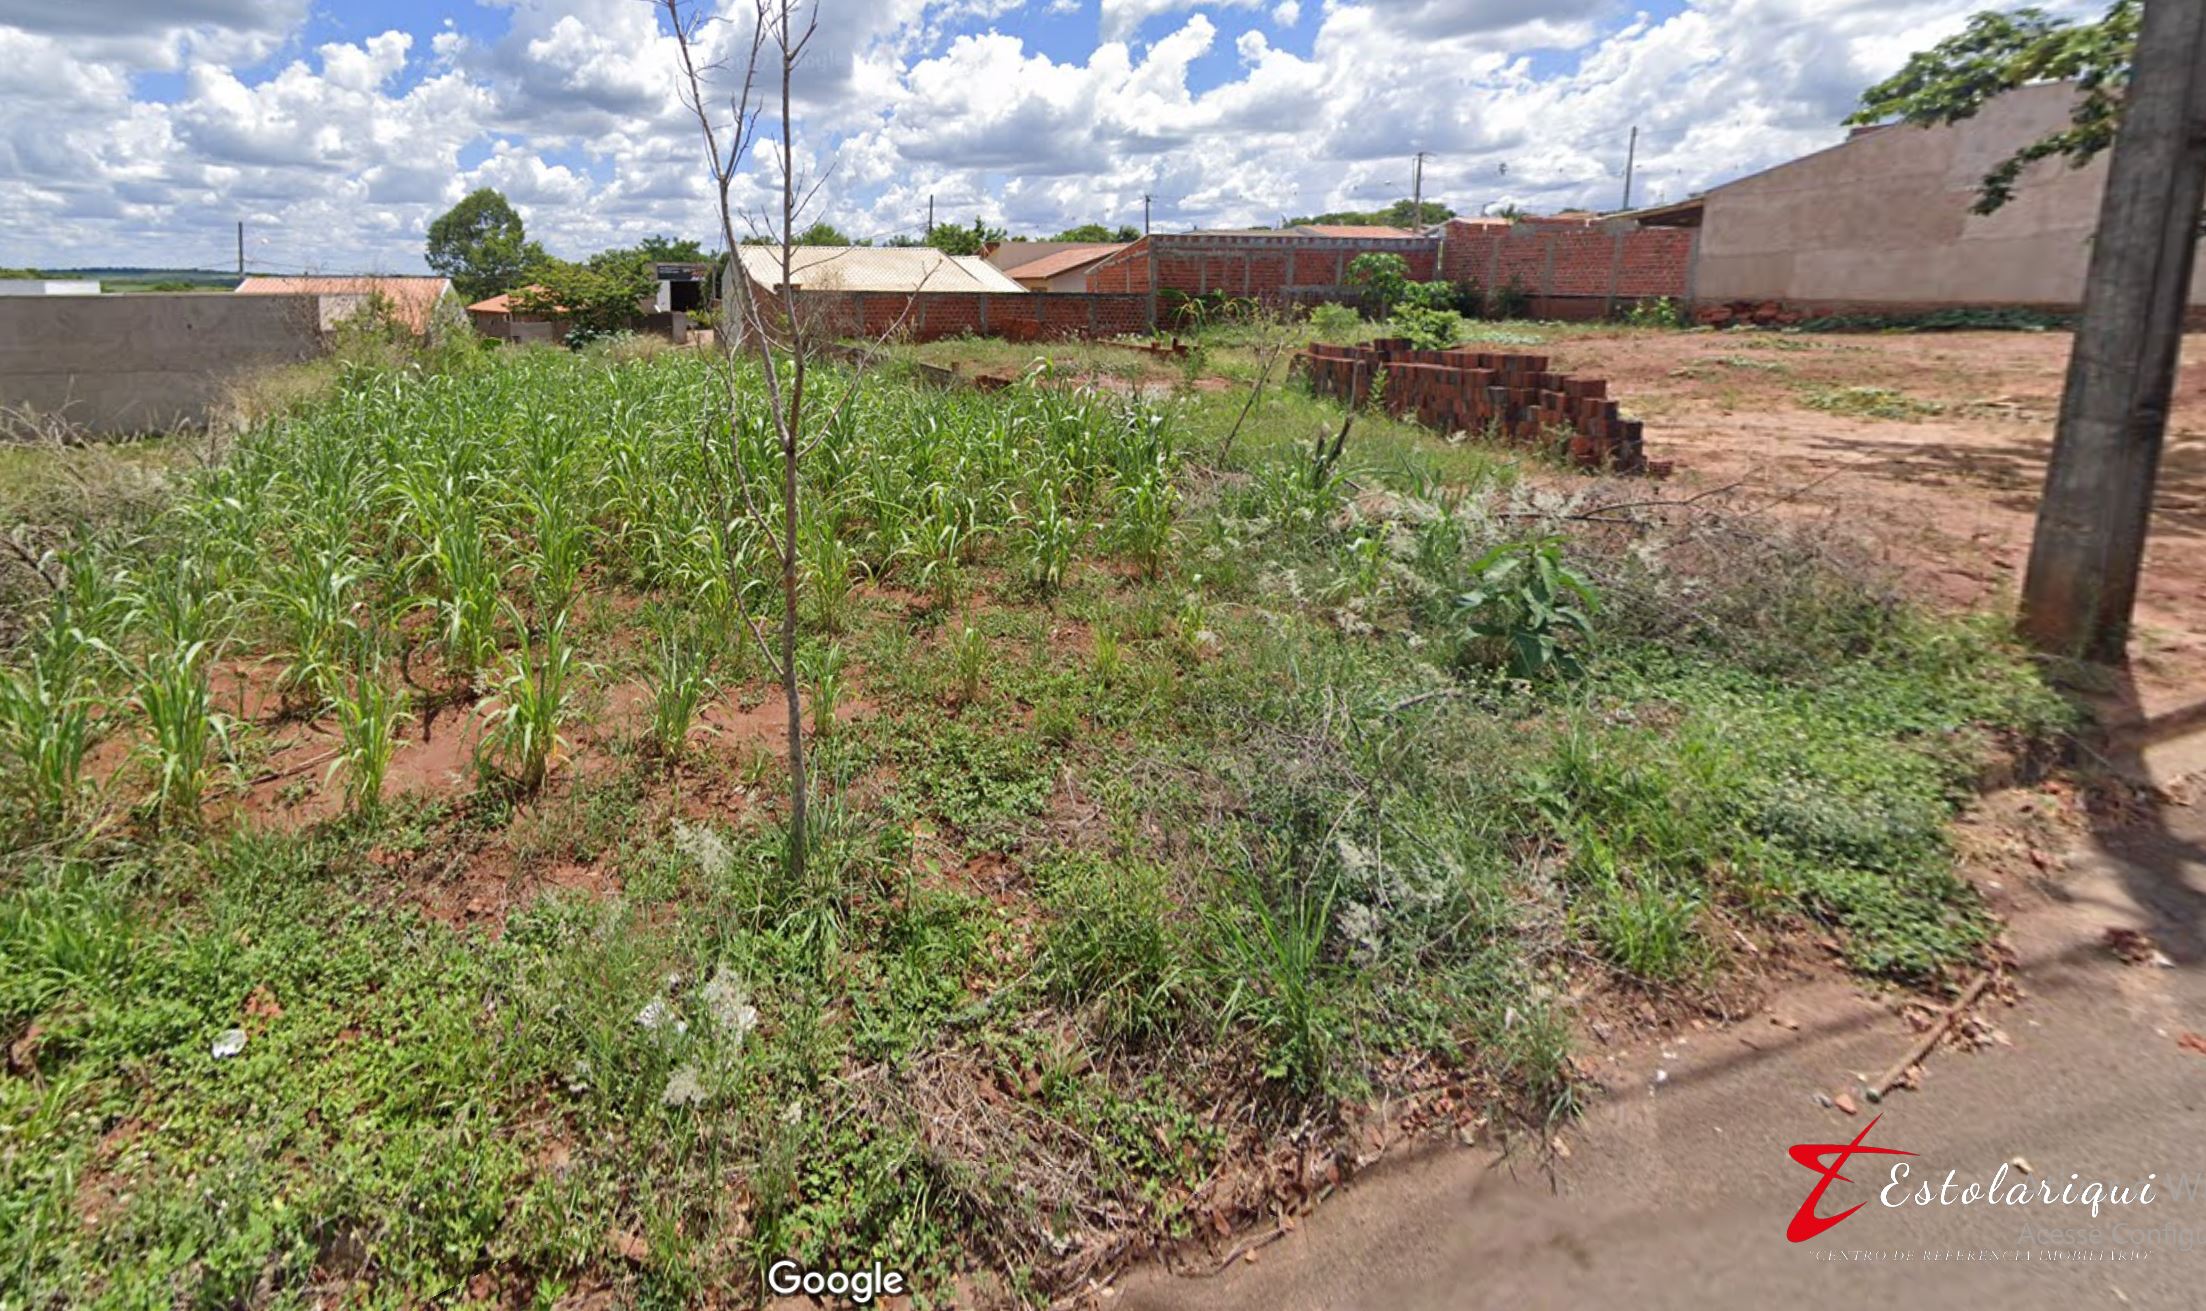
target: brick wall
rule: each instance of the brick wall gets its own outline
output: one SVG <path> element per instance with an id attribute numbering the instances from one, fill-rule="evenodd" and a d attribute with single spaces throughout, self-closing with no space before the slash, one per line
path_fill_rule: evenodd
<path id="1" fill-rule="evenodd" d="M 885 292 L 807 291 L 798 293 L 797 312 L 813 330 L 848 337 L 880 337 L 894 331 L 921 342 L 967 333 L 1018 341 L 1109 336 L 1147 331 L 1149 302 L 1147 294 L 922 292 L 912 295 Z"/>
<path id="2" fill-rule="evenodd" d="M 1458 219 L 1444 225 L 1440 266 L 1443 277 L 1492 291 L 1513 285 L 1538 301 L 1549 302 L 1543 317 L 1573 317 L 1597 313 L 1611 302 L 1657 298 L 1688 299 L 1695 234 L 1691 229 L 1642 227 L 1628 221 L 1533 219 L 1508 224 Z"/>
<path id="3" fill-rule="evenodd" d="M 1412 280 L 1427 281 L 1439 276 L 1440 243 L 1436 237 L 1364 238 L 1326 238 L 1287 233 L 1161 233 L 1150 235 L 1098 264 L 1088 275 L 1089 292 L 1175 292 L 1192 298 L 1212 294 L 1257 298 L 1271 302 L 1308 300 L 1357 293 L 1346 281 L 1347 267 L 1359 255 L 1371 252 L 1394 253 L 1406 260 Z"/>

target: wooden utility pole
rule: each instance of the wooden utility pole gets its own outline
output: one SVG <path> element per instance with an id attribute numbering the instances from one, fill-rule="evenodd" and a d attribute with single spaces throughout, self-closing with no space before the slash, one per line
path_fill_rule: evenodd
<path id="1" fill-rule="evenodd" d="M 1630 130 L 1624 179 L 1622 201 L 1620 208 L 1625 211 L 1630 211 L 1636 159 L 1636 142 L 1638 129 L 1635 124 Z"/>
<path id="2" fill-rule="evenodd" d="M 1430 152 L 1418 151 L 1413 157 L 1413 216 L 1412 227 L 1421 230 L 1424 226 L 1422 206 L 1422 166 Z"/>
<path id="3" fill-rule="evenodd" d="M 2115 664 L 2124 658 L 2177 363 L 2206 185 L 2206 5 L 2196 0 L 2150 0 L 2144 7 L 2126 106 L 2115 138 L 2049 467 L 2023 592 L 2022 629 L 2031 642 L 2051 653 Z"/>

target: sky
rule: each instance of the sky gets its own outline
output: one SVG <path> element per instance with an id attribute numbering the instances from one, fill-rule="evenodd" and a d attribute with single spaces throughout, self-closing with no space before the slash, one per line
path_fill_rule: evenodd
<path id="1" fill-rule="evenodd" d="M 922 231 L 928 214 L 1042 237 L 1081 222 L 1140 225 L 1146 193 L 1157 230 L 1266 224 L 1326 210 L 1377 208 L 1409 192 L 1412 154 L 1425 150 L 1424 194 L 1468 214 L 1509 202 L 1537 211 L 1618 205 L 1631 128 L 1639 128 L 1634 201 L 1672 200 L 1834 143 L 1861 90 L 1995 0 L 818 0 L 818 30 L 800 68 L 789 132 L 813 218 L 874 240 Z M 719 225 L 699 126 L 678 93 L 677 50 L 661 5 L 628 0 L 0 0 L 0 266 L 234 267 L 241 220 L 251 271 L 420 273 L 427 223 L 474 187 L 499 188 L 550 252 L 570 258 L 658 233 L 709 239 Z M 718 61 L 748 44 L 751 0 L 705 0 L 704 55 Z M 733 195 L 748 216 L 771 212 L 779 173 L 762 153 L 743 161 Z M 716 73 L 707 99 L 723 121 L 732 80 Z M 784 126 L 768 114 L 760 135 L 778 141 Z"/>

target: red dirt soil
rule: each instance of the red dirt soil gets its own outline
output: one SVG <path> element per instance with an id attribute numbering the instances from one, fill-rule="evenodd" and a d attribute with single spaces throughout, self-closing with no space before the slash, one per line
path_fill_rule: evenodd
<path id="1" fill-rule="evenodd" d="M 1621 333 L 1567 339 L 1547 348 L 1557 369 L 1607 379 L 1628 410 L 1645 418 L 1649 458 L 1677 461 L 1678 495 L 1736 483 L 1748 503 L 1765 502 L 1787 514 L 1823 518 L 1857 532 L 1931 599 L 1946 605 L 2012 611 L 2028 551 L 2072 340 L 2065 332 L 1965 332 L 1940 334 Z M 2190 707 L 2206 687 L 2206 333 L 2187 339 L 2161 470 L 2131 649 L 2136 701 L 2116 708 L 2116 717 L 2159 718 Z M 1941 408 L 1915 421 L 1860 418 L 1809 408 L 1805 400 L 1817 388 L 1883 387 Z"/>

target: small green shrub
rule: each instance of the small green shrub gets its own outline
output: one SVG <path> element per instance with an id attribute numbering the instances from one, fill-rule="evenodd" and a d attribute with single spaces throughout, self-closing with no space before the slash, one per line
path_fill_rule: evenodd
<path id="1" fill-rule="evenodd" d="M 1559 540 L 1549 538 L 1497 545 L 1469 567 L 1475 584 L 1457 598 L 1456 612 L 1472 640 L 1468 647 L 1493 663 L 1503 664 L 1515 678 L 1535 679 L 1551 675 L 1574 676 L 1583 670 L 1578 648 L 1592 637 L 1591 615 L 1598 601 L 1591 584 L 1564 561 Z"/>
<path id="2" fill-rule="evenodd" d="M 1349 263 L 1346 274 L 1348 284 L 1366 289 L 1376 302 L 1381 315 L 1389 315 L 1402 300 L 1409 284 L 1407 263 L 1401 256 L 1384 252 L 1369 252 L 1357 256 Z"/>
<path id="3" fill-rule="evenodd" d="M 1440 350 L 1449 348 L 1459 340 L 1462 329 L 1461 318 L 1451 309 L 1405 306 L 1396 311 L 1393 321 L 1396 331 L 1409 342 L 1412 348 L 1423 350 Z"/>
<path id="4" fill-rule="evenodd" d="M 1161 1035 L 1178 1021 L 1187 1002 L 1188 974 L 1170 892 L 1170 873 L 1165 867 L 1148 862 L 1114 863 L 1084 851 L 1056 857 L 1036 873 L 1051 918 L 1043 934 L 1041 972 L 1051 989 L 1066 1001 L 1097 1007 L 1106 1033 L 1134 1042 Z"/>
<path id="5" fill-rule="evenodd" d="M 1333 344 L 1347 344 L 1358 340 L 1365 331 L 1365 325 L 1361 315 L 1352 307 L 1336 303 L 1325 303 L 1316 306 L 1310 311 L 1309 322 L 1314 335 L 1321 341 Z"/>
<path id="6" fill-rule="evenodd" d="M 1648 328 L 1677 328 L 1687 326 L 1688 316 L 1682 304 L 1665 296 L 1635 301 L 1624 313 L 1624 321 L 1628 326 Z"/>

